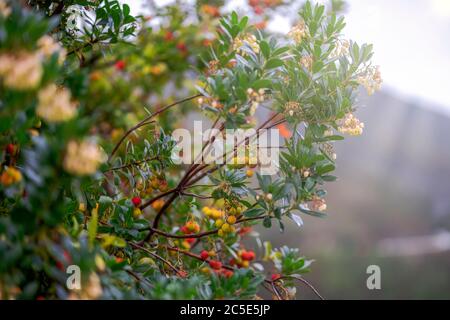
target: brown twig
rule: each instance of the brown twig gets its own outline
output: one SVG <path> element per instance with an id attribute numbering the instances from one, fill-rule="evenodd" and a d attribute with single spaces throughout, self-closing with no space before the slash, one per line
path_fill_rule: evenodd
<path id="1" fill-rule="evenodd" d="M 158 229 L 159 222 L 162 216 L 172 203 L 178 196 L 182 194 L 182 190 L 187 186 L 190 186 L 201 180 L 204 177 L 212 173 L 217 170 L 225 164 L 221 164 L 213 167 L 205 172 L 200 172 L 210 165 L 203 165 L 196 169 L 195 165 L 191 166 L 181 180 L 176 188 L 170 191 L 171 196 L 164 204 L 157 214 L 153 222 L 152 229 Z M 258 137 L 261 131 L 266 126 L 276 118 L 280 113 L 276 113 L 268 119 L 257 128 L 256 132 L 251 138 L 255 136 Z M 152 236 L 155 232 L 150 229 L 150 231 L 143 241 L 144 242 L 150 240 Z M 142 206 L 143 208 L 149 205 L 150 201 L 154 201 L 153 199 Z M 244 140 L 234 147 L 234 152 L 238 146 L 239 146 Z M 196 177 L 196 173 L 200 173 L 200 175 Z M 211 139 L 207 140 L 211 142 Z M 192 182 L 191 179 L 195 179 Z M 285 120 L 283 118 L 283 123 Z M 215 121 L 214 125 L 217 123 Z"/>
<path id="2" fill-rule="evenodd" d="M 182 235 L 172 234 L 155 228 L 150 226 L 139 229 L 139 231 L 144 231 L 149 230 L 154 233 L 158 234 L 167 238 L 182 239 L 192 238 L 197 239 L 214 234 L 218 233 L 219 229 L 216 229 L 199 233 L 194 234 Z M 247 218 L 242 218 L 236 221 L 236 224 L 247 222 L 264 219 L 266 215 L 262 216 Z"/>
<path id="3" fill-rule="evenodd" d="M 110 168 L 104 171 L 105 173 L 107 172 L 114 171 L 130 167 L 139 165 L 143 163 L 148 162 L 159 159 L 159 157 L 157 156 L 153 157 L 151 157 L 143 160 L 137 161 L 120 166 L 116 167 Z"/>
<path id="4" fill-rule="evenodd" d="M 174 102 L 158 110 L 144 119 L 128 130 L 125 133 L 118 142 L 113 149 L 109 157 L 108 161 L 110 161 L 124 140 L 133 132 L 143 126 L 149 123 L 149 121 L 158 115 L 164 112 L 170 108 L 180 104 L 194 99 L 198 97 L 202 96 L 202 94 L 197 94 L 192 96 L 191 96 Z"/>
<path id="5" fill-rule="evenodd" d="M 200 255 L 192 253 L 192 252 L 180 249 L 180 248 L 168 246 L 165 246 L 168 250 L 178 252 L 182 254 L 207 263 L 211 261 L 211 259 L 202 259 Z M 225 265 L 223 265 L 222 268 L 233 271 L 235 270 L 233 267 Z"/>
<path id="6" fill-rule="evenodd" d="M 180 270 L 171 264 L 169 261 L 155 253 L 144 247 L 136 243 L 130 242 L 128 243 L 133 247 L 144 251 L 153 257 L 161 261 L 171 268 L 176 274 L 185 276 L 184 275 L 184 273 Z"/>
<path id="7" fill-rule="evenodd" d="M 271 282 L 276 282 L 285 279 L 292 279 L 297 280 L 308 286 L 314 293 L 316 295 L 322 300 L 326 300 L 321 295 L 315 288 L 315 287 L 306 280 L 304 278 L 291 275 L 292 276 L 283 276 Z"/>

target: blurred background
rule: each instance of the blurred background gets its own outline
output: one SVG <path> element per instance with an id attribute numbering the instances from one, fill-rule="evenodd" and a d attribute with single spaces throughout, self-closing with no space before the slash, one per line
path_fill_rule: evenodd
<path id="1" fill-rule="evenodd" d="M 362 91 L 357 116 L 365 122 L 365 133 L 360 137 L 347 139 L 336 146 L 338 157 L 336 174 L 340 180 L 329 185 L 327 199 L 329 216 L 325 219 L 304 217 L 305 226 L 288 225 L 284 235 L 275 230 L 259 229 L 262 238 L 270 238 L 274 246 L 287 245 L 300 248 L 304 255 L 316 261 L 307 277 L 326 299 L 450 299 L 450 45 L 450 0 L 348 0 L 344 11 L 347 21 L 346 36 L 356 41 L 373 43 L 375 47 L 375 62 L 380 65 L 384 81 L 383 90 L 368 99 Z M 286 33 L 296 13 L 297 3 L 286 11 L 275 14 L 267 27 L 273 32 Z M 368 290 L 366 286 L 368 265 L 378 265 L 381 269 L 381 290 Z M 228 1 L 226 9 L 247 10 L 247 1 Z M 145 0 L 125 2 L 133 5 L 135 11 L 145 11 Z M 300 298 L 315 298 L 308 289 L 299 286 Z M 157 1 L 161 6 L 173 1 Z"/>

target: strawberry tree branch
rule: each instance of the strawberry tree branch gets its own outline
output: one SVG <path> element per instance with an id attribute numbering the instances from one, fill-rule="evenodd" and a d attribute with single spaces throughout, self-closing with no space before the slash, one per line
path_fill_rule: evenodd
<path id="1" fill-rule="evenodd" d="M 139 229 L 139 231 L 144 231 L 149 230 L 155 233 L 165 237 L 167 238 L 182 239 L 192 238 L 196 239 L 203 238 L 203 237 L 215 234 L 220 230 L 216 229 L 200 233 L 195 234 L 181 235 L 171 234 L 155 228 L 154 228 L 150 226 Z M 236 224 L 252 221 L 265 219 L 266 215 L 262 216 L 247 218 L 242 218 L 236 221 Z"/>
<path id="2" fill-rule="evenodd" d="M 169 261 L 155 253 L 144 247 L 136 243 L 130 242 L 128 243 L 133 247 L 138 249 L 144 251 L 153 257 L 161 261 L 171 268 L 176 274 L 180 275 L 184 274 L 183 272 L 171 264 Z"/>
<path id="3" fill-rule="evenodd" d="M 280 281 L 284 279 L 292 279 L 297 280 L 301 282 L 310 288 L 314 293 L 317 296 L 322 300 L 325 300 L 323 296 L 317 291 L 313 285 L 306 280 L 304 278 L 292 275 L 288 276 L 283 276 L 273 281 L 267 280 L 273 283 L 276 282 Z"/>
<path id="4" fill-rule="evenodd" d="M 191 96 L 174 102 L 158 110 L 144 119 L 128 130 L 126 132 L 115 146 L 112 151 L 109 157 L 108 161 L 110 161 L 124 140 L 133 132 L 143 126 L 150 123 L 149 121 L 158 115 L 175 106 L 194 99 L 202 96 L 202 94 L 198 94 Z"/>

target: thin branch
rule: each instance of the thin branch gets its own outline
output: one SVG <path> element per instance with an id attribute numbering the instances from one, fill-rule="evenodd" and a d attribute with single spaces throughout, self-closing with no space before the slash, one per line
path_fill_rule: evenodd
<path id="1" fill-rule="evenodd" d="M 210 259 L 202 259 L 200 255 L 195 254 L 189 251 L 183 250 L 176 247 L 166 246 L 165 246 L 168 250 L 178 252 L 182 254 L 207 263 L 212 260 Z M 227 269 L 232 271 L 236 270 L 233 267 L 225 265 L 222 265 L 222 268 Z"/>
<path id="2" fill-rule="evenodd" d="M 216 229 L 200 233 L 184 235 L 171 234 L 150 226 L 139 229 L 139 231 L 144 231 L 149 230 L 153 233 L 154 233 L 158 234 L 167 238 L 182 239 L 192 238 L 197 239 L 214 234 L 218 233 L 219 229 Z M 261 220 L 268 216 L 265 215 L 263 216 L 254 217 L 248 218 L 242 218 L 236 221 L 236 224 L 253 221 L 257 220 Z"/>
<path id="3" fill-rule="evenodd" d="M 149 230 L 151 231 L 167 238 L 181 239 L 194 238 L 200 238 L 214 234 L 218 233 L 218 229 L 213 230 L 196 234 L 182 235 L 171 234 L 155 228 L 149 226 L 139 230 L 142 231 Z"/>
<path id="4" fill-rule="evenodd" d="M 195 173 L 191 174 L 191 170 L 196 167 L 192 165 L 178 184 L 177 188 L 173 191 L 171 191 L 172 195 L 164 204 L 157 214 L 154 220 L 152 227 L 157 230 L 159 223 L 162 216 L 165 212 L 181 193 L 181 192 L 186 185 L 189 186 L 194 184 L 200 180 L 204 177 L 212 173 L 224 165 L 225 164 L 221 164 L 212 168 L 207 171 L 202 173 L 197 177 L 194 176 L 202 170 L 208 167 L 207 165 L 200 166 L 200 170 L 196 169 Z M 264 127 L 274 120 L 280 113 L 276 113 L 270 117 L 262 124 L 257 128 L 256 133 L 249 138 L 253 138 L 254 136 L 258 137 L 262 129 L 268 129 Z M 150 230 L 149 234 L 144 238 L 143 242 L 150 240 L 155 231 Z M 234 151 L 241 144 L 244 140 L 234 147 Z M 195 178 L 194 181 L 189 181 L 193 178 Z"/>
<path id="5" fill-rule="evenodd" d="M 161 261 L 171 268 L 174 272 L 179 275 L 183 275 L 183 272 L 172 265 L 169 261 L 155 253 L 144 247 L 139 245 L 139 244 L 131 242 L 128 243 L 133 247 L 144 251 L 153 257 Z"/>
<path id="6" fill-rule="evenodd" d="M 128 273 L 134 278 L 135 278 L 136 281 L 140 282 L 144 282 L 153 289 L 154 286 L 148 279 L 140 277 L 137 273 L 131 270 L 124 270 Z"/>
<path id="7" fill-rule="evenodd" d="M 279 281 L 283 279 L 294 279 L 299 281 L 308 286 L 321 300 L 325 300 L 323 296 L 315 289 L 315 287 L 306 280 L 304 278 L 291 275 L 292 276 L 283 276 L 272 282 L 274 282 Z"/>
<path id="8" fill-rule="evenodd" d="M 208 196 L 198 195 L 193 193 L 181 192 L 182 195 L 186 196 L 190 196 L 201 199 L 210 199 L 214 198 L 212 196 Z"/>
<path id="9" fill-rule="evenodd" d="M 144 203 L 139 207 L 142 210 L 154 203 L 156 201 L 168 195 L 178 191 L 178 190 L 179 189 L 175 188 L 167 191 L 158 195 Z"/>
<path id="10" fill-rule="evenodd" d="M 201 94 L 197 94 L 192 96 L 191 96 L 174 102 L 158 110 L 144 119 L 128 130 L 126 132 L 115 146 L 112 151 L 108 161 L 110 161 L 124 140 L 133 132 L 146 124 L 152 119 L 158 115 L 164 112 L 170 108 L 182 103 L 192 100 L 201 96 L 203 95 Z"/>
<path id="11" fill-rule="evenodd" d="M 150 157 L 143 160 L 141 160 L 126 164 L 121 166 L 110 168 L 104 171 L 104 173 L 112 171 L 120 170 L 126 168 L 139 165 L 143 163 L 148 162 L 159 159 L 158 155 L 154 157 Z"/>
<path id="12" fill-rule="evenodd" d="M 284 300 L 278 291 L 278 287 L 277 289 L 275 282 L 271 282 L 271 287 L 272 285 L 273 290 L 275 293 L 279 301 L 280 300 Z"/>

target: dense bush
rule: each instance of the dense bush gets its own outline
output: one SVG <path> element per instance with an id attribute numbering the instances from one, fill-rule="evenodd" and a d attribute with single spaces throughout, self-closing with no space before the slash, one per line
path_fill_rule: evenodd
<path id="1" fill-rule="evenodd" d="M 267 241 L 261 241 L 252 227 L 257 224 L 282 229 L 289 218 L 301 227 L 303 214 L 322 217 L 326 208 L 324 184 L 336 180 L 333 142 L 344 138 L 341 134 L 360 135 L 364 126 L 354 115 L 356 93 L 362 84 L 371 95 L 381 85 L 379 70 L 371 64 L 372 47 L 343 39 L 344 20 L 333 12 L 341 3 L 334 0 L 332 9 L 306 2 L 300 11 L 298 22 L 286 36 L 272 35 L 264 30 L 264 20 L 254 24 L 235 13 L 221 18 L 219 6 L 199 3 L 195 8 L 176 5 L 153 9 L 153 17 L 133 17 L 127 5 L 112 0 L 30 1 L 0 1 L 0 141 L 2 161 L 0 175 L 0 299 L 45 299 L 149 298 L 156 299 L 233 299 L 256 298 L 266 292 L 275 299 L 294 299 L 296 284 L 310 285 L 301 275 L 309 270 L 310 262 L 295 249 L 284 247 L 275 250 Z M 181 126 L 186 114 L 201 111 L 220 132 L 232 128 L 278 128 L 285 139 L 278 175 L 259 175 L 252 154 L 246 153 L 242 164 L 206 164 L 178 165 L 174 163 L 176 141 L 170 136 L 173 130 Z M 81 289 L 70 290 L 66 285 L 67 267 L 77 265 L 81 271 Z M 249 1 L 256 14 L 285 5 L 279 1 Z M 256 237 L 256 248 L 244 247 L 241 240 L 246 237 Z M 206 139 L 205 152 L 214 141 Z M 255 116 L 268 114 L 268 118 L 260 120 Z"/>

